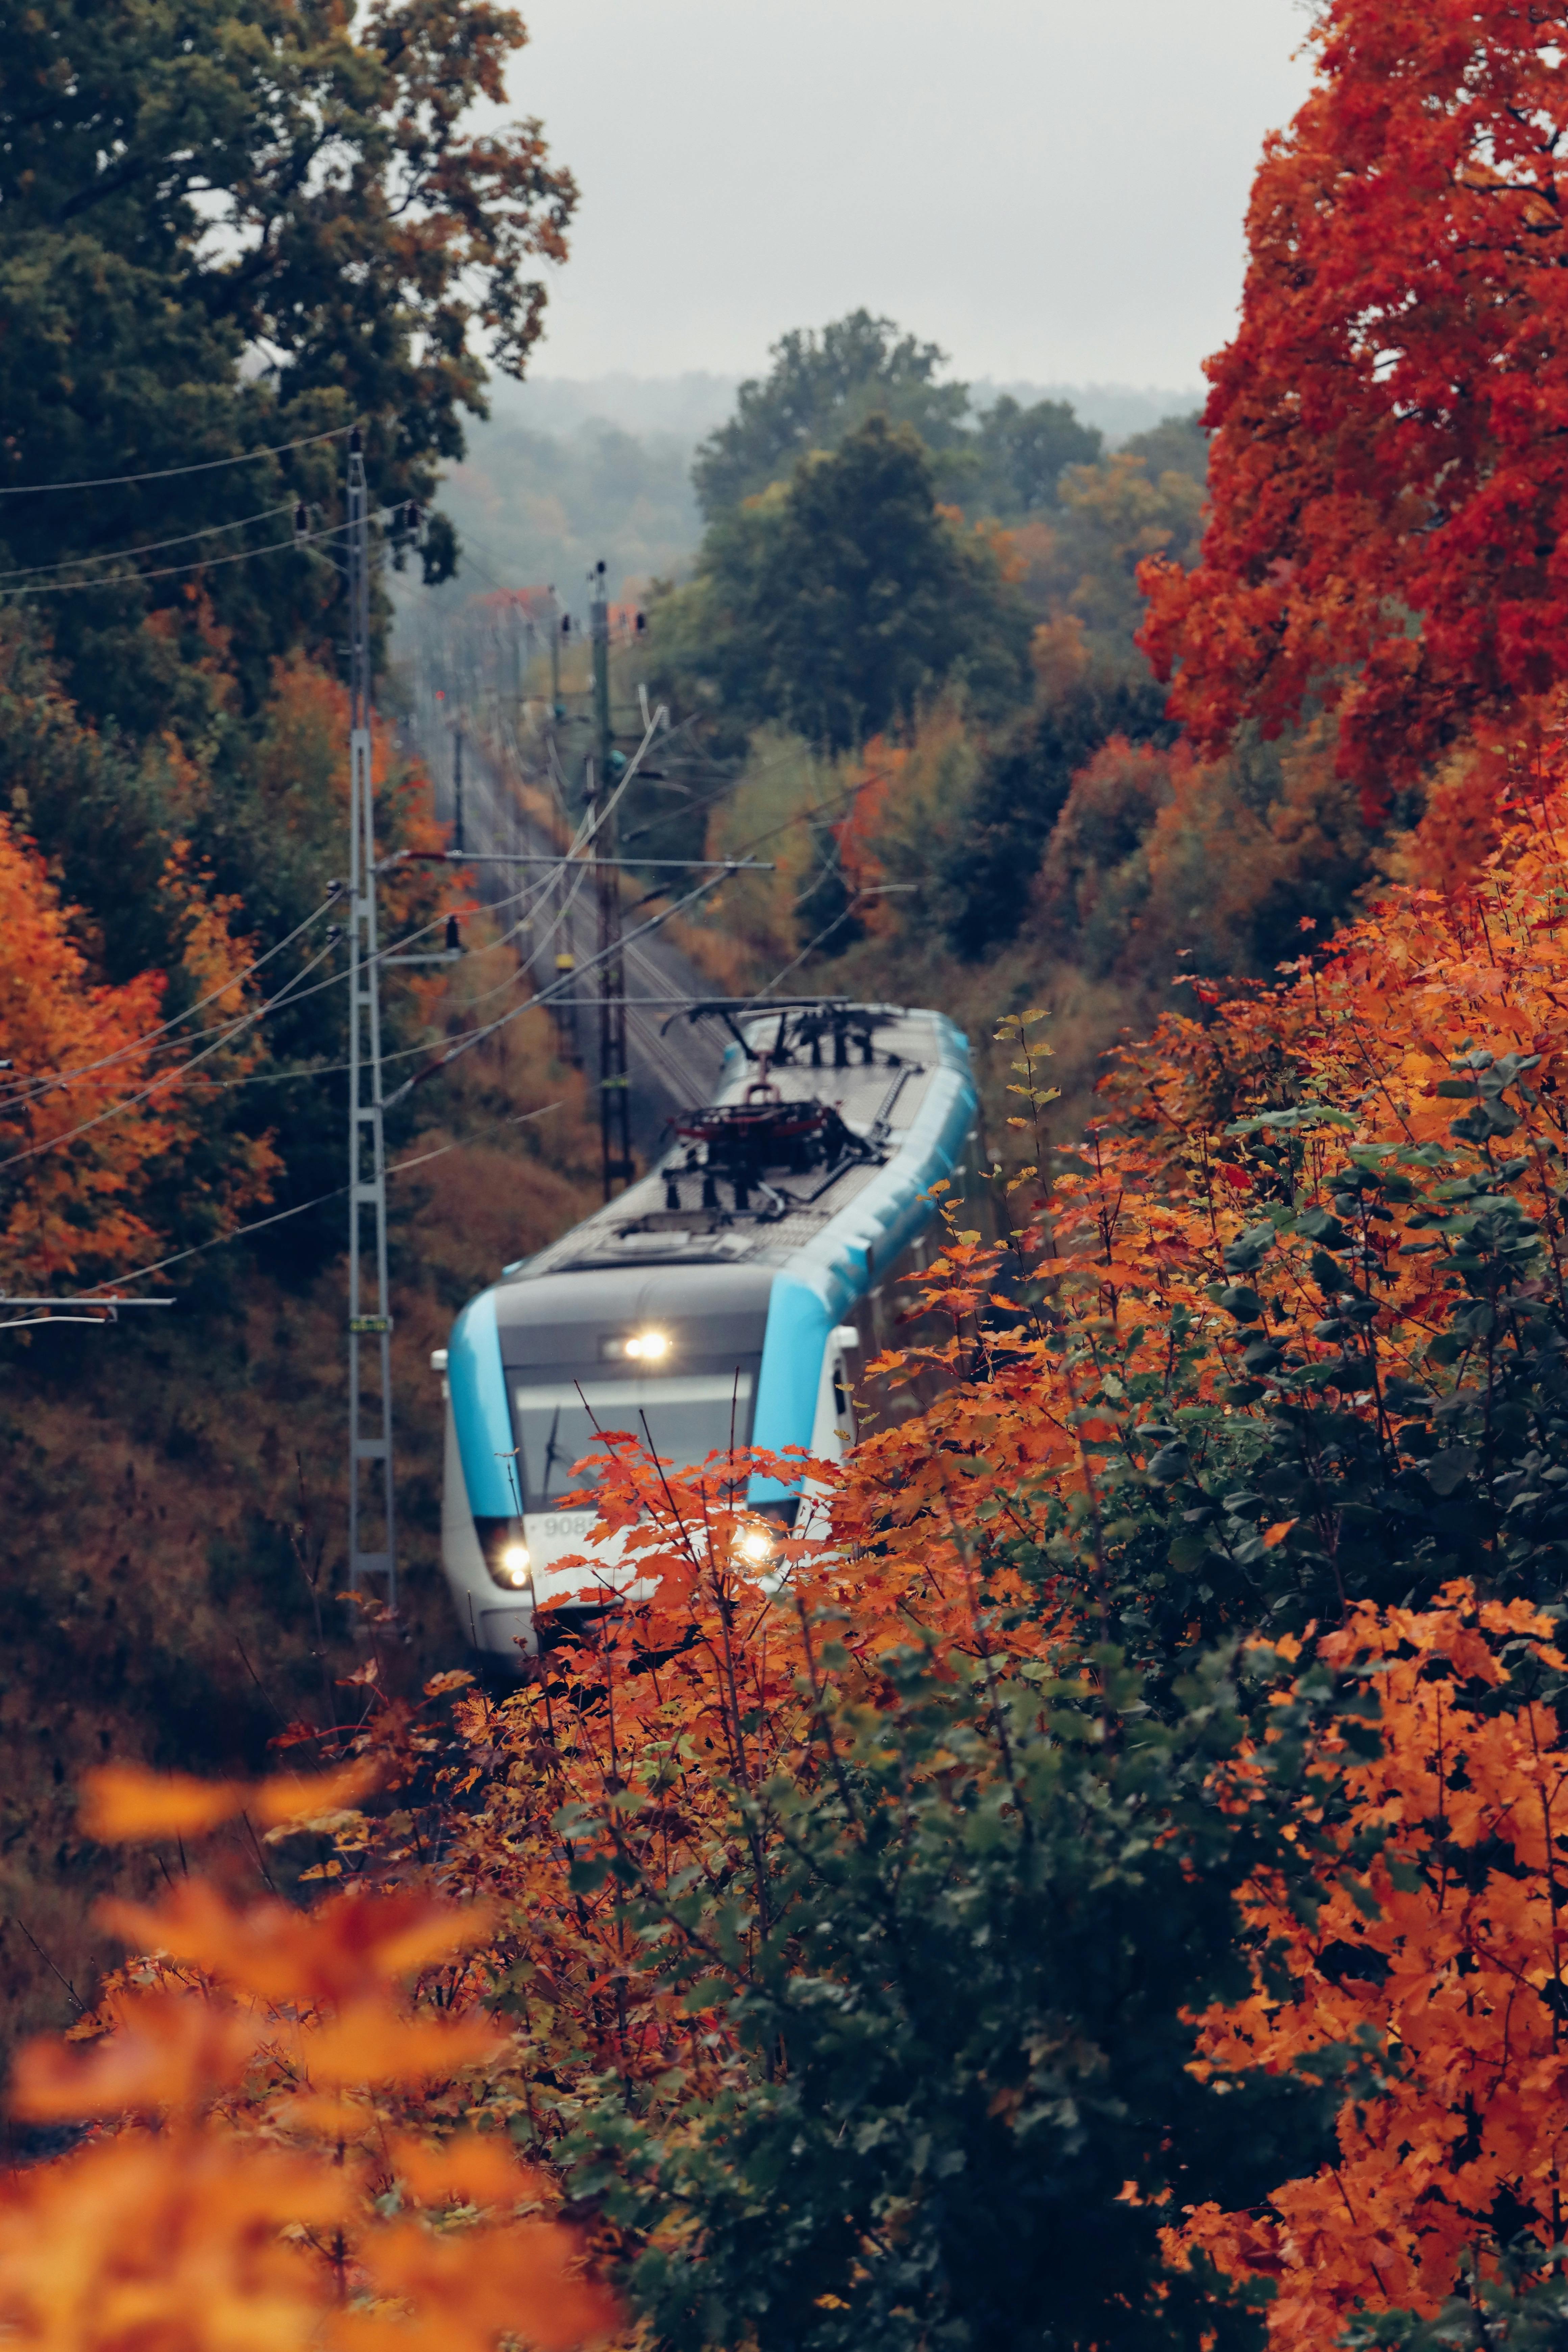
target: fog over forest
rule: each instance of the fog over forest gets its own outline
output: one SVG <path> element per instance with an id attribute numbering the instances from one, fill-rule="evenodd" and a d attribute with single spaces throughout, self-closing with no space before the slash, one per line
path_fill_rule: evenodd
<path id="1" fill-rule="evenodd" d="M 541 375 L 519 383 L 497 375 L 489 385 L 490 418 L 467 425 L 468 455 L 446 478 L 439 502 L 456 526 L 464 552 L 458 577 L 435 601 L 455 603 L 490 587 L 553 583 L 571 602 L 590 566 L 603 556 L 616 584 L 684 575 L 701 537 L 701 520 L 689 475 L 695 446 L 732 412 L 741 378 L 704 370 L 668 376 L 642 376 L 626 371 L 591 378 Z M 1202 404 L 1203 389 L 973 380 L 970 394 L 976 412 L 1007 394 L 1026 407 L 1044 399 L 1066 402 L 1111 446 Z"/>

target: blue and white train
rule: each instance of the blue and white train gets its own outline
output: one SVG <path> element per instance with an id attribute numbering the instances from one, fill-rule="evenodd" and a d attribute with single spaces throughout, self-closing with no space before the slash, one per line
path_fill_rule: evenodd
<path id="1" fill-rule="evenodd" d="M 731 1034 L 713 1102 L 675 1118 L 673 1147 L 643 1179 L 535 1256 L 512 1265 L 458 1315 L 442 1362 L 447 1400 L 442 1558 L 462 1630 L 477 1652 L 512 1664 L 535 1646 L 534 1608 L 583 1587 L 584 1570 L 556 1568 L 563 1555 L 584 1555 L 595 1514 L 562 1506 L 584 1482 L 574 1469 L 603 1429 L 645 1430 L 657 1454 L 685 1468 L 731 1444 L 839 1458 L 855 1437 L 857 1351 L 867 1360 L 894 1340 L 903 1304 L 891 1286 L 935 1253 L 937 1181 L 968 1192 L 978 1171 L 978 1101 L 965 1036 L 935 1011 L 810 999 L 768 1009 L 695 1006 L 689 1018 L 722 1020 Z M 760 1520 L 794 1521 L 800 1490 L 755 1475 L 748 1497 Z"/>

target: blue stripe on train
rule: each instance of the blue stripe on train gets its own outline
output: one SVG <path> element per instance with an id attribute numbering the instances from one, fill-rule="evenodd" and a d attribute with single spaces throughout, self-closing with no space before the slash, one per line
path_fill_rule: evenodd
<path id="1" fill-rule="evenodd" d="M 470 1509 L 477 1517 L 507 1517 L 516 1515 L 515 1463 L 509 1457 L 512 1443 L 505 1379 L 500 1353 L 494 1292 L 487 1291 L 469 1303 L 457 1318 L 448 1345 L 447 1375 L 455 1427 Z"/>
<path id="2" fill-rule="evenodd" d="M 929 1188 L 957 1168 L 979 1107 L 962 1034 L 944 1022 L 944 1075 L 958 1082 L 940 1090 L 913 1129 L 902 1153 L 795 1258 L 798 1273 L 781 1271 L 772 1287 L 752 1440 L 755 1448 L 775 1452 L 811 1444 L 825 1354 L 833 1328 L 937 1214 Z M 748 1496 L 753 1503 L 784 1498 L 796 1489 L 777 1480 L 755 1475 Z M 918 1153 L 915 1165 L 902 1164 L 913 1142 Z"/>
<path id="3" fill-rule="evenodd" d="M 761 1451 L 781 1452 L 791 1446 L 810 1447 L 824 1358 L 834 1319 L 824 1298 L 815 1289 L 781 1272 L 771 1287 L 751 1444 Z M 754 1502 L 782 1499 L 796 1491 L 795 1486 L 757 1473 L 750 1482 L 749 1499 Z"/>

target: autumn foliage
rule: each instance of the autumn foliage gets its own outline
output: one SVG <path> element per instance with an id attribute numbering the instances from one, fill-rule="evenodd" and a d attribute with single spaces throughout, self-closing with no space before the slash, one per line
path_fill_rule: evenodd
<path id="1" fill-rule="evenodd" d="M 1345 759 L 1373 806 L 1468 738 L 1515 740 L 1560 680 L 1568 603 L 1563 424 L 1568 413 L 1568 322 L 1562 252 L 1564 16 L 1558 8 L 1333 0 L 1313 25 L 1316 81 L 1289 129 L 1268 142 L 1247 215 L 1248 266 L 1239 331 L 1210 365 L 1211 513 L 1198 564 L 1184 573 L 1158 557 L 1144 571 L 1152 604 L 1143 639 L 1163 675 L 1174 676 L 1174 707 L 1198 745 L 1217 749 L 1248 716 L 1273 730 L 1317 697 L 1340 706 Z"/>
<path id="2" fill-rule="evenodd" d="M 1176 745 L 1102 729 L 1063 782 L 1031 903 L 1091 960 L 1137 922 L 1176 942 L 1195 891 L 1213 926 L 1341 856 L 1351 824 L 1334 761 L 1359 783 L 1368 826 L 1419 783 L 1424 824 L 1390 845 L 1383 895 L 1331 937 L 1304 911 L 1271 982 L 1226 983 L 1203 958 L 1152 1036 L 1111 1056 L 1087 1127 L 1057 1125 L 1044 1013 L 1008 1016 L 1008 1156 L 984 1203 L 943 1194 L 941 1248 L 909 1288 L 902 1345 L 866 1370 L 861 1438 L 847 1466 L 728 1454 L 678 1468 L 607 1430 L 582 1474 L 618 1564 L 541 1616 L 541 1649 L 504 1694 L 454 1670 L 414 1697 L 380 1698 L 374 1660 L 342 1687 L 362 1713 L 279 1735 L 331 1770 L 214 1786 L 118 1769 L 87 1791 L 92 1834 L 163 1840 L 166 1888 L 110 1912 L 132 1955 L 69 2038 L 26 2052 L 12 2093 L 18 2118 L 82 2137 L 9 2179 L 0 2201 L 0 2322 L 38 2345 L 535 2344 L 552 2352 L 611 2331 L 680 2352 L 1171 2352 L 1558 2343 L 1568 2296 L 1562 2204 L 1568 1676 L 1568 764 L 1556 702 L 1563 606 L 1558 146 L 1567 23 L 1501 4 L 1414 12 L 1330 0 L 1312 96 L 1258 176 L 1243 326 L 1215 368 L 1213 512 L 1195 568 L 1152 563 L 1149 642 L 1189 731 Z M 872 943 L 967 751 L 955 704 L 852 752 L 829 836 Z M 7 841 L 52 993 L 17 1005 L 41 1061 L 103 1034 L 134 1073 L 159 984 L 97 992 L 46 877 Z M 153 1060 L 112 1167 L 65 1159 L 38 1232 L 124 1216 L 172 1130 Z M 1121 582 L 1174 525 L 1121 464 L 1102 483 Z M 1296 730 L 1267 794 L 1254 790 L 1238 730 Z M 787 1531 L 747 1507 L 755 1470 L 805 1494 Z M 1040 674 L 1070 668 L 1092 612 L 1044 634 Z M 284 715 L 320 720 L 331 691 L 294 674 Z M 174 1868 L 205 1836 L 207 1875 Z"/>
<path id="3" fill-rule="evenodd" d="M 1552 1620 L 1522 1603 L 1478 1602 L 1472 1587 L 1453 1585 L 1430 1611 L 1360 1609 L 1316 1646 L 1319 1660 L 1378 1692 L 1379 1739 L 1331 1735 L 1317 1745 L 1311 1812 L 1319 1816 L 1318 1899 L 1306 1913 L 1278 1873 L 1262 1874 L 1241 1899 L 1257 1980 L 1252 1999 L 1202 2020 L 1197 2068 L 1210 2080 L 1349 2061 L 1334 2157 L 1310 2177 L 1276 2185 L 1260 2212 L 1197 2209 L 1167 2240 L 1175 2261 L 1203 2248 L 1227 2275 L 1271 2280 L 1270 2344 L 1302 2347 L 1333 2341 L 1357 2309 L 1436 2308 L 1458 2283 L 1464 2259 L 1491 2245 L 1502 2209 L 1545 2250 L 1562 2238 L 1564 2049 L 1563 1889 L 1558 1876 L 1568 1794 L 1560 1696 L 1564 1667 Z"/>
<path id="4" fill-rule="evenodd" d="M 200 1047 L 169 1033 L 165 975 L 147 971 L 116 988 L 95 980 L 86 953 L 36 850 L 0 819 L 0 920 L 7 948 L 0 973 L 0 1035 L 8 1059 L 0 1075 L 0 1275 L 42 1282 L 112 1265 L 145 1247 L 154 1230 L 147 1215 L 147 1192 L 170 1162 L 188 1156 L 198 1129 L 195 1085 L 183 1066 L 198 1052 L 207 1078 L 243 1075 L 258 1059 L 245 1024 L 255 995 L 241 975 L 248 958 L 228 928 L 235 906 L 204 890 L 187 858 L 171 860 L 162 885 L 170 900 L 186 908 L 184 984 L 205 1007 L 208 1034 Z M 265 1139 L 238 1144 L 216 1177 L 218 1213 L 234 1218 L 266 1192 L 277 1158 Z"/>
<path id="5" fill-rule="evenodd" d="M 618 1508 L 667 1550 L 655 1670 L 633 1676 L 611 1643 L 583 1674 L 610 1704 L 563 1717 L 549 1679 L 469 1731 L 498 1770 L 474 1856 L 488 1885 L 498 1847 L 549 1877 L 550 1840 L 573 1835 L 556 1948 L 531 1906 L 528 1945 L 569 2016 L 586 2068 L 722 2070 L 733 2053 L 690 2028 L 625 1931 L 625 1889 L 684 1886 L 721 1852 L 754 1936 L 768 1933 L 768 1800 L 769 1784 L 832 1786 L 825 1714 L 891 1709 L 885 1663 L 918 1634 L 965 1675 L 1064 1672 L 1074 1644 L 1098 1630 L 1172 1696 L 1211 1643 L 1261 1631 L 1282 1668 L 1305 1645 L 1317 1682 L 1275 1685 L 1251 1738 L 1266 1758 L 1278 1717 L 1311 1764 L 1305 1793 L 1287 1807 L 1289 1852 L 1239 1898 L 1268 1963 L 1251 1999 L 1207 2012 L 1197 2068 L 1331 2083 L 1308 2062 L 1345 2048 L 1380 2069 L 1381 2102 L 1351 2072 L 1336 2125 L 1342 2162 L 1261 2188 L 1251 2215 L 1212 2211 L 1167 2242 L 1183 2260 L 1201 2247 L 1233 2278 L 1278 2282 L 1269 2331 L 1305 2343 L 1359 2308 L 1432 2313 L 1519 2230 L 1557 2234 L 1558 1899 L 1551 1860 L 1561 1768 L 1552 1608 L 1568 1566 L 1568 1398 L 1559 1366 L 1568 1150 L 1560 1016 L 1568 982 L 1562 800 L 1523 807 L 1468 895 L 1405 887 L 1272 989 L 1167 1021 L 1152 1046 L 1126 1055 L 1086 1145 L 1018 1181 L 1019 1225 L 1000 1246 L 956 1232 L 922 1286 L 927 1322 L 889 1377 L 944 1381 L 921 1415 L 869 1435 L 835 1499 L 835 1547 L 797 1546 L 792 1590 L 767 1606 L 668 1559 L 710 1500 L 621 1467 Z M 1048 1117 L 1037 1027 L 1015 1030 L 1022 1132 Z M 1314 1694 L 1339 1690 L 1352 1716 L 1310 1715 Z"/>
<path id="6" fill-rule="evenodd" d="M 212 1881 L 185 1877 L 154 1905 L 113 1904 L 107 1921 L 140 1954 L 110 1981 L 97 2016 L 66 2041 L 24 2050 L 11 2088 L 13 2113 L 40 2124 L 86 2126 L 70 2154 L 11 2174 L 0 2193 L 0 2315 L 12 2340 L 38 2347 L 492 2347 L 502 2335 L 555 2352 L 607 2333 L 615 2321 L 609 2298 L 584 2278 L 574 2240 L 549 2214 L 546 2185 L 518 2165 L 505 2138 L 453 2130 L 465 2074 L 497 2059 L 505 2041 L 478 2011 L 471 1954 L 488 1932 L 483 1910 L 458 1911 L 421 1893 L 337 1897 L 309 1915 L 275 1898 L 237 1902 Z M 224 1790 L 108 1770 L 88 1789 L 90 1823 L 101 1838 L 201 1836 L 245 1806 L 253 1823 L 289 1835 L 365 1792 L 364 1771 Z"/>

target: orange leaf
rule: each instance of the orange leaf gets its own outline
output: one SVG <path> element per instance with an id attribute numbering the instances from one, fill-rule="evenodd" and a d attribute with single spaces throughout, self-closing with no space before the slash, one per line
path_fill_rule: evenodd
<path id="1" fill-rule="evenodd" d="M 326 1773 L 313 1776 L 279 1775 L 258 1783 L 249 1793 L 245 1810 L 268 1827 L 314 1819 L 357 1804 L 378 1786 L 382 1769 L 374 1758 L 354 1760 Z"/>
<path id="2" fill-rule="evenodd" d="M 40 2039 L 23 2049 L 16 2062 L 10 2095 L 13 2112 L 34 2121 L 53 2121 L 202 2106 L 241 2078 L 264 2031 L 258 2021 L 217 2006 L 194 1992 L 145 1994 L 126 2004 L 115 2029 L 84 2048 Z"/>
<path id="3" fill-rule="evenodd" d="M 136 1764 L 104 1767 L 85 1775 L 79 1819 L 84 1833 L 104 1843 L 203 1835 L 242 1811 L 245 1802 L 246 1784 L 231 1781 L 205 1781 L 182 1773 L 156 1773 Z"/>
<path id="4" fill-rule="evenodd" d="M 99 1916 L 112 1933 L 143 1951 L 166 1952 L 268 2000 L 340 2004 L 362 1998 L 486 1939 L 491 1915 L 486 1905 L 456 1907 L 415 1892 L 380 1896 L 340 1895 L 309 1914 L 275 1900 L 236 1910 L 207 1881 L 183 1880 L 155 1906 L 112 1900 L 100 1906 Z"/>
<path id="5" fill-rule="evenodd" d="M 543 2186 L 542 2176 L 519 2165 L 509 2145 L 496 2135 L 467 2132 L 435 2146 L 406 2138 L 395 2139 L 388 2153 L 390 2165 L 421 2205 L 436 2207 L 459 2202 L 485 2205 L 513 2203 L 524 2197 L 539 2197 Z"/>
<path id="6" fill-rule="evenodd" d="M 449 2077 L 467 2067 L 500 2056 L 509 2046 L 509 2039 L 481 2017 L 449 2021 L 427 2015 L 405 2018 L 382 2002 L 363 2002 L 347 2010 L 328 2024 L 305 2028 L 300 2035 L 300 2059 L 317 2084 L 407 2084 Z"/>

